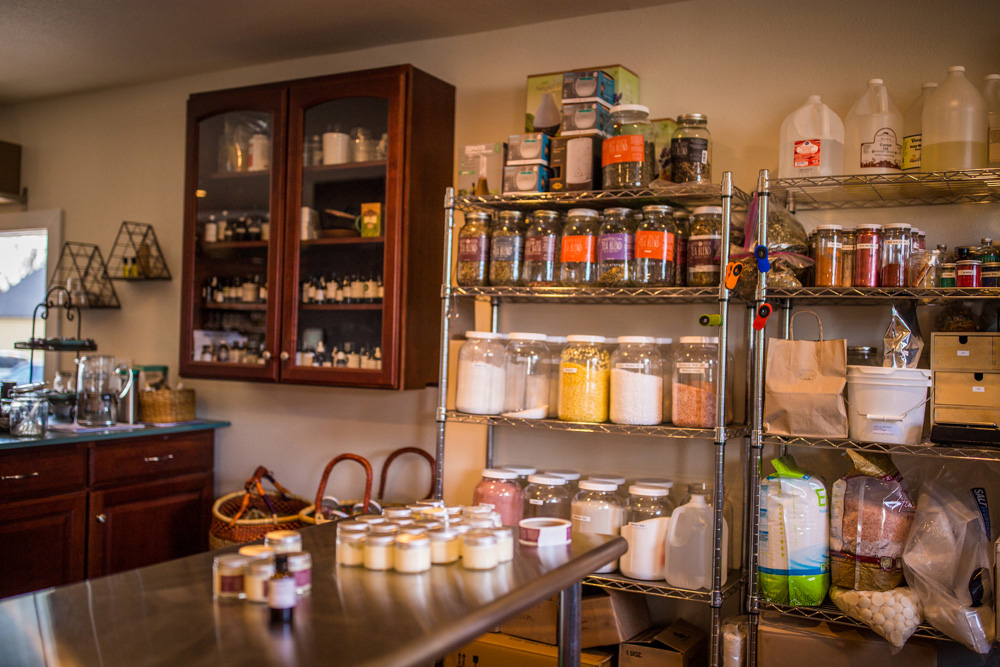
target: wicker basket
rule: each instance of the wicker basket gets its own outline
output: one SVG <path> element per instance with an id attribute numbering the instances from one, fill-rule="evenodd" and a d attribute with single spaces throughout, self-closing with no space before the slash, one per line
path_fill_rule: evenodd
<path id="1" fill-rule="evenodd" d="M 191 389 L 183 389 L 175 390 L 164 389 L 156 391 L 140 391 L 136 393 L 139 398 L 140 416 L 141 421 L 152 423 L 170 423 L 190 421 L 195 419 L 195 391 Z"/>
<path id="2" fill-rule="evenodd" d="M 239 512 L 245 492 L 239 491 L 221 496 L 212 507 L 212 522 L 209 534 L 209 545 L 212 550 L 243 544 L 263 538 L 267 532 L 274 530 L 297 530 L 305 525 L 298 515 L 300 511 L 310 505 L 310 501 L 300 496 L 290 495 L 283 499 L 280 491 L 267 491 L 268 496 L 276 508 L 277 516 L 273 517 L 260 499 L 255 497 L 253 504 L 254 509 L 258 509 L 265 518 L 241 518 L 233 523 L 232 518 Z"/>

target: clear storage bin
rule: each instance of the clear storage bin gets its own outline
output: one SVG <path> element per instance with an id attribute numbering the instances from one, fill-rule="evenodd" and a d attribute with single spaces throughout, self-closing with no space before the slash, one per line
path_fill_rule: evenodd
<path id="1" fill-rule="evenodd" d="M 609 370 L 610 360 L 609 353 L 601 347 L 605 341 L 604 336 L 568 335 L 568 344 L 562 353 L 560 363 L 559 419 L 565 421 L 574 421 L 600 423 L 607 421 L 609 405 L 610 374 Z"/>
<path id="2" fill-rule="evenodd" d="M 473 414 L 497 415 L 503 410 L 505 378 L 505 347 L 500 333 L 470 331 L 465 334 L 467 339 L 459 351 L 455 406 L 458 411 Z"/>
<path id="3" fill-rule="evenodd" d="M 611 357 L 610 405 L 609 416 L 612 423 L 635 425 L 654 425 L 662 422 L 663 391 L 662 358 L 656 347 L 656 339 L 651 337 L 633 336 L 619 337 L 619 345 Z"/>
<path id="4" fill-rule="evenodd" d="M 553 475 L 529 475 L 528 483 L 523 492 L 524 501 L 523 512 L 523 518 L 548 517 L 569 520 L 571 516 L 571 497 L 566 479 Z"/>
<path id="5" fill-rule="evenodd" d="M 547 417 L 550 397 L 550 377 L 549 352 L 546 343 L 547 336 L 543 334 L 515 332 L 510 334 L 510 341 L 507 346 L 504 357 L 505 373 L 505 392 L 503 412 L 530 419 L 541 419 Z"/>

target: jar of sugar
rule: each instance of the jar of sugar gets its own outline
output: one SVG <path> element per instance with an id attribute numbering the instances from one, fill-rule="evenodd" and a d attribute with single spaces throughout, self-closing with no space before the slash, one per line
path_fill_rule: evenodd
<path id="1" fill-rule="evenodd" d="M 593 533 L 607 535 L 618 535 L 622 524 L 624 511 L 620 500 L 617 495 L 617 484 L 592 481 L 583 481 L 578 484 L 580 490 L 575 496 L 571 506 L 572 530 L 578 533 Z M 595 571 L 599 573 L 612 572 L 618 568 L 618 559 Z"/>
<path id="2" fill-rule="evenodd" d="M 503 410 L 505 390 L 505 347 L 500 334 L 489 332 L 470 331 L 466 333 L 467 340 L 459 350 L 455 405 L 457 410 L 464 413 L 493 415 L 498 414 Z"/>
<path id="3" fill-rule="evenodd" d="M 656 339 L 652 337 L 634 336 L 623 336 L 618 339 L 618 346 L 611 357 L 610 398 L 609 416 L 612 423 L 634 425 L 654 425 L 662 422 L 663 393 L 662 356 L 656 346 Z"/>

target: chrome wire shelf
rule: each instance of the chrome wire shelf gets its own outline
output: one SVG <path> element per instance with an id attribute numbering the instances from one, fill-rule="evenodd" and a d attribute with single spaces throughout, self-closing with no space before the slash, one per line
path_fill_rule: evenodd
<path id="1" fill-rule="evenodd" d="M 954 447 L 942 446 L 929 442 L 913 445 L 906 445 L 811 438 L 765 435 L 762 440 L 763 445 L 794 446 L 839 450 L 853 450 L 937 458 L 994 461 L 1000 461 L 1000 448 Z"/>
<path id="2" fill-rule="evenodd" d="M 1000 298 L 1000 288 L 895 288 L 881 287 L 877 288 L 859 287 L 804 287 L 796 289 L 767 289 L 767 299 L 793 299 L 807 304 L 812 303 L 816 305 L 833 305 L 839 302 L 851 305 L 881 305 L 895 300 L 908 299 L 917 299 L 929 303 L 950 301 L 994 299 Z"/>
<path id="3" fill-rule="evenodd" d="M 668 585 L 651 581 L 643 581 L 629 578 L 617 573 L 610 574 L 596 574 L 587 576 L 582 583 L 604 588 L 674 599 L 709 603 L 711 599 L 711 592 L 703 589 L 694 590 L 672 587 Z M 723 587 L 721 592 L 723 601 L 738 593 L 744 580 L 739 570 L 729 570 L 727 577 L 727 582 Z"/>
<path id="4" fill-rule="evenodd" d="M 796 210 L 893 207 L 898 206 L 993 202 L 1000 201 L 1000 169 L 976 169 L 959 171 L 902 173 L 898 174 L 823 176 L 772 180 L 770 184 L 772 192 Z"/>
<path id="5" fill-rule="evenodd" d="M 545 302 L 627 304 L 670 303 L 712 303 L 718 301 L 719 287 L 710 287 L 500 287 L 444 287 L 451 296 L 470 296 L 529 303 Z"/>
<path id="6" fill-rule="evenodd" d="M 603 207 L 621 206 L 626 207 L 665 203 L 690 206 L 720 204 L 722 197 L 721 185 L 709 183 L 684 183 L 655 188 L 648 188 L 629 190 L 605 190 L 512 194 L 478 196 L 474 195 L 455 197 L 455 208 L 464 211 L 486 210 L 501 207 L 507 210 L 533 210 L 541 207 L 565 210 L 593 205 Z M 751 200 L 750 195 L 735 187 L 733 193 L 733 210 L 745 210 Z"/>
<path id="7" fill-rule="evenodd" d="M 781 605 L 760 601 L 759 608 L 763 611 L 772 611 L 785 615 L 852 626 L 860 628 L 868 628 L 862 623 L 844 614 L 835 606 L 831 603 L 825 601 L 822 605 L 815 607 L 797 607 Z M 951 640 L 948 636 L 933 627 L 926 624 L 921 624 L 911 637 L 939 640 Z"/>
<path id="8" fill-rule="evenodd" d="M 450 410 L 445 412 L 445 421 L 455 423 L 521 427 L 562 431 L 598 433 L 613 435 L 638 435 L 668 438 L 714 440 L 715 434 L 714 429 L 680 428 L 665 424 L 646 426 L 624 425 L 609 423 L 595 423 L 573 422 L 550 419 L 528 419 L 500 416 L 473 415 Z M 747 435 L 748 431 L 744 425 L 726 427 L 726 440 Z"/>

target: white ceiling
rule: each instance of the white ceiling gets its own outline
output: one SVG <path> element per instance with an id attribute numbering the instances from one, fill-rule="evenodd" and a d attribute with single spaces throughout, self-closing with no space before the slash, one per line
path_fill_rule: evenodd
<path id="1" fill-rule="evenodd" d="M 377 46 L 519 26 L 577 16 L 660 5 L 679 0 L 383 0 L 350 1 L 340 0 L 0 0 L 0 106 L 75 92 L 176 77 L 307 56 L 350 51 Z"/>

